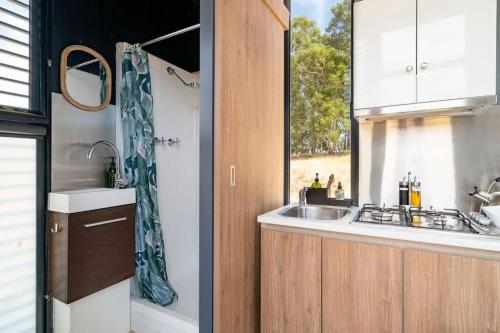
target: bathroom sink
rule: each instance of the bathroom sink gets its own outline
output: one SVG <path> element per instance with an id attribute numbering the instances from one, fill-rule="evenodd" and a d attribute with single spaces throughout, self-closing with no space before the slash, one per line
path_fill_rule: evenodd
<path id="1" fill-rule="evenodd" d="M 349 209 L 344 207 L 322 206 L 309 205 L 305 207 L 294 207 L 288 208 L 279 213 L 281 216 L 299 218 L 319 220 L 338 220 L 344 217 L 349 213 Z"/>
<path id="2" fill-rule="evenodd" d="M 135 189 L 133 188 L 120 189 L 104 188 L 92 188 L 88 189 L 84 189 L 70 191 L 54 192 L 49 193 L 49 210 L 51 211 L 69 214 L 74 213 L 112 207 L 127 205 L 135 203 Z"/>

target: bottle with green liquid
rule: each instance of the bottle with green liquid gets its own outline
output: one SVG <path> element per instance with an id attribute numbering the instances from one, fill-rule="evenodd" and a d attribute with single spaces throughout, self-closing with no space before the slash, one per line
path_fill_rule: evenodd
<path id="1" fill-rule="evenodd" d="M 312 182 L 311 188 L 316 189 L 322 188 L 322 186 L 320 182 L 319 181 L 319 173 L 316 173 L 316 177 L 315 179 L 313 184 Z"/>
<path id="2" fill-rule="evenodd" d="M 116 165 L 114 159 L 114 157 L 111 157 L 111 162 L 108 168 L 107 167 L 104 173 L 105 175 L 105 187 L 108 188 L 113 188 L 116 186 L 115 185 Z"/>

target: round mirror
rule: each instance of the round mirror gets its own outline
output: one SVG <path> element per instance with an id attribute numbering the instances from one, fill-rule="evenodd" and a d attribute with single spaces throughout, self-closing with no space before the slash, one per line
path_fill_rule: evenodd
<path id="1" fill-rule="evenodd" d="M 108 106 L 111 100 L 112 75 L 110 67 L 106 61 L 99 53 L 92 49 L 81 45 L 71 45 L 64 49 L 61 56 L 60 71 L 60 81 L 62 93 L 66 100 L 76 107 L 85 111 L 98 111 L 102 110 Z"/>

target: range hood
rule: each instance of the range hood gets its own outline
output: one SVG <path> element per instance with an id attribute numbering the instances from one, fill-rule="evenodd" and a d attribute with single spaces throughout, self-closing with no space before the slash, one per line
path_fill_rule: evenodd
<path id="1" fill-rule="evenodd" d="M 371 121 L 379 121 L 393 119 L 426 117 L 439 116 L 449 116 L 470 115 L 486 106 L 497 105 L 499 100 L 497 95 L 485 96 L 446 100 L 420 103 L 389 106 L 368 108 L 364 109 L 354 109 L 354 115 L 358 120 Z"/>

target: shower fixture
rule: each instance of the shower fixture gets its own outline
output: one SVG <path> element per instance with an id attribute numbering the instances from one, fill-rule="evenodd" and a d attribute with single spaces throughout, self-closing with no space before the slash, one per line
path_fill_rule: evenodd
<path id="1" fill-rule="evenodd" d="M 188 83 L 181 78 L 172 67 L 168 67 L 167 70 L 168 73 L 177 77 L 184 85 L 184 86 L 195 89 L 199 89 L 200 88 L 200 84 L 196 82 L 194 82 Z"/>
<path id="2" fill-rule="evenodd" d="M 179 146 L 181 142 L 181 139 L 177 137 L 173 138 L 169 138 L 167 139 L 163 137 L 159 138 L 160 137 L 155 137 L 154 139 L 154 143 L 157 145 L 163 145 L 167 144 L 171 147 L 175 145 L 175 146 Z"/>

